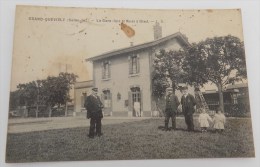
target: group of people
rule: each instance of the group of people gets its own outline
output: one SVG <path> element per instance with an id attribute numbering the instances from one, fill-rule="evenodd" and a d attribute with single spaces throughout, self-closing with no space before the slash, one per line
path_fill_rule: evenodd
<path id="1" fill-rule="evenodd" d="M 188 87 L 183 87 L 182 92 L 181 102 L 179 102 L 178 97 L 173 94 L 173 88 L 166 88 L 166 96 L 165 119 L 165 129 L 166 131 L 170 130 L 169 126 L 168 126 L 170 118 L 172 121 L 172 129 L 175 130 L 176 128 L 176 119 L 178 107 L 181 103 L 182 107 L 182 112 L 184 116 L 188 131 L 194 131 L 193 114 L 195 113 L 195 109 L 196 101 L 193 95 L 188 93 Z M 87 118 L 90 119 L 90 125 L 88 137 L 93 139 L 95 135 L 99 136 L 99 137 L 103 135 L 101 131 L 101 120 L 103 117 L 102 109 L 104 107 L 98 95 L 98 91 L 97 87 L 92 89 L 92 94 L 86 97 L 84 105 L 87 111 Z M 225 118 L 220 109 L 217 110 L 215 115 L 213 119 L 206 113 L 205 109 L 201 109 L 201 112 L 198 119 L 202 132 L 206 132 L 209 125 L 209 121 L 214 123 L 214 128 L 218 131 L 222 132 L 224 130 Z M 134 105 L 136 110 L 140 110 L 140 105 Z M 140 116 L 141 116 L 141 113 L 136 113 Z"/>
<path id="2" fill-rule="evenodd" d="M 194 131 L 193 114 L 195 113 L 195 109 L 196 101 L 193 95 L 189 94 L 187 90 L 188 90 L 188 86 L 184 86 L 181 91 L 182 93 L 181 101 L 180 103 L 177 96 L 173 94 L 173 89 L 171 88 L 167 88 L 166 91 L 166 96 L 165 117 L 165 125 L 164 130 L 166 131 L 170 130 L 169 126 L 168 126 L 170 118 L 172 121 L 172 129 L 175 130 L 176 128 L 176 118 L 178 107 L 181 103 L 182 107 L 182 112 L 184 116 L 188 131 Z M 201 108 L 198 120 L 201 130 L 201 132 L 207 132 L 208 127 L 210 126 L 209 122 L 213 122 L 213 127 L 217 132 L 221 132 L 224 130 L 225 118 L 224 113 L 223 115 L 220 108 L 216 109 L 216 113 L 213 118 L 211 118 L 205 109 Z"/>
<path id="3" fill-rule="evenodd" d="M 202 132 L 207 132 L 207 130 L 210 126 L 210 123 L 208 122 L 212 122 L 213 123 L 213 127 L 215 130 L 215 132 L 222 132 L 224 131 L 224 127 L 226 120 L 225 115 L 222 113 L 220 108 L 219 107 L 216 111 L 216 113 L 213 117 L 213 118 L 210 117 L 208 113 L 207 113 L 205 109 L 201 109 L 200 112 L 200 116 L 199 114 L 198 121 L 200 125 L 201 131 Z"/>

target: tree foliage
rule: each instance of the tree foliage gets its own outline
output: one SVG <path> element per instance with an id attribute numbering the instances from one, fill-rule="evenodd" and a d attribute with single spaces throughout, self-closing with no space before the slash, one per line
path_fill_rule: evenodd
<path id="1" fill-rule="evenodd" d="M 186 52 L 184 61 L 183 66 L 183 70 L 189 74 L 189 83 L 195 82 L 199 84 L 203 84 L 210 81 L 216 84 L 220 84 L 223 86 L 230 83 L 235 80 L 240 80 L 246 77 L 246 72 L 245 55 L 243 42 L 241 42 L 239 38 L 235 37 L 229 35 L 229 36 L 209 38 L 204 41 L 200 42 L 197 44 L 193 44 Z"/>
<path id="2" fill-rule="evenodd" d="M 153 64 L 154 69 L 152 75 L 153 95 L 156 97 L 161 97 L 164 95 L 166 88 L 170 86 L 171 85 L 174 91 L 178 88 L 178 83 L 183 81 L 185 74 L 182 69 L 182 63 L 184 55 L 184 51 L 180 50 L 179 51 L 175 51 L 169 50 L 171 51 L 159 50 L 161 51 L 157 54 L 156 54 L 154 59 Z"/>
<path id="3" fill-rule="evenodd" d="M 33 81 L 28 83 L 20 84 L 16 87 L 19 89 L 10 93 L 10 107 L 15 107 L 24 105 L 27 106 L 33 106 L 42 105 L 49 106 L 50 108 L 56 105 L 58 106 L 63 105 L 69 100 L 70 100 L 69 92 L 72 87 L 72 86 L 76 81 L 76 79 L 78 76 L 72 73 L 61 73 L 57 76 L 48 76 L 47 79 Z"/>
<path id="4" fill-rule="evenodd" d="M 171 86 L 173 89 L 175 94 L 175 90 L 178 89 L 178 83 L 183 82 L 181 81 L 185 78 L 185 74 L 181 68 L 184 54 L 184 51 L 180 50 L 180 51 L 171 51 L 160 50 L 160 51 L 157 55 L 156 53 L 154 59 L 153 63 L 152 82 L 152 94 L 155 101 L 156 107 L 162 116 L 164 113 L 163 109 L 165 104 L 163 98 L 165 94 L 166 88 Z"/>
<path id="5" fill-rule="evenodd" d="M 37 86 L 36 81 L 33 81 L 28 83 L 22 84 L 20 84 L 17 86 L 18 90 L 16 91 L 17 93 L 15 96 L 17 96 L 18 93 L 19 101 L 18 99 L 19 102 L 19 105 L 27 105 L 31 106 L 36 104 L 35 98 L 36 100 L 37 96 Z M 14 95 L 14 92 L 13 93 Z"/>
<path id="6" fill-rule="evenodd" d="M 191 84 L 195 83 L 199 85 L 202 85 L 208 82 L 212 82 L 218 87 L 220 102 L 220 106 L 224 109 L 223 100 L 223 88 L 228 84 L 233 83 L 247 77 L 246 72 L 245 54 L 244 49 L 244 45 L 239 38 L 233 36 L 227 35 L 229 36 L 209 38 L 196 44 L 191 45 L 186 51 L 184 59 L 182 69 L 187 73 L 188 77 L 188 83 Z"/>
<path id="7" fill-rule="evenodd" d="M 163 96 L 166 88 L 170 85 L 172 85 L 173 90 L 176 90 L 178 83 L 182 82 L 187 83 L 196 87 L 202 86 L 206 83 L 213 82 L 218 88 L 220 101 L 220 105 L 223 109 L 223 94 L 224 87 L 228 84 L 233 83 L 247 77 L 246 68 L 244 46 L 243 42 L 239 38 L 229 35 L 228 36 L 209 38 L 205 40 L 198 43 L 194 43 L 189 46 L 183 50 L 177 51 L 169 51 L 161 50 L 159 54 L 156 54 L 153 63 L 154 69 L 152 77 L 153 92 L 153 96 L 158 98 Z"/>

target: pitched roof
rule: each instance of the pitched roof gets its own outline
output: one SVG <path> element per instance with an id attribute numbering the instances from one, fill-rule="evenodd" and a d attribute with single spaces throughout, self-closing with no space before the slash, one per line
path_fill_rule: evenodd
<path id="1" fill-rule="evenodd" d="M 86 88 L 90 88 L 94 86 L 94 84 L 93 80 L 90 80 L 88 81 L 76 82 L 74 85 L 74 89 Z"/>
<path id="2" fill-rule="evenodd" d="M 228 85 L 226 89 L 228 90 L 231 89 L 236 89 L 241 88 L 248 87 L 248 84 L 246 83 L 238 83 L 240 84 Z"/>
<path id="3" fill-rule="evenodd" d="M 178 39 L 181 44 L 185 46 L 190 46 L 190 44 L 187 39 L 182 33 L 178 32 L 171 35 L 155 40 L 141 44 L 124 48 L 119 49 L 107 52 L 104 53 L 96 56 L 95 57 L 87 58 L 86 61 L 94 61 L 109 57 L 117 55 L 124 53 L 126 53 L 139 50 L 142 49 L 150 47 L 155 46 L 163 42 L 170 40 L 174 38 Z"/>
<path id="4" fill-rule="evenodd" d="M 234 92 L 234 89 L 245 88 L 249 87 L 248 86 L 248 84 L 246 83 L 238 83 L 240 84 L 228 85 L 226 89 L 226 90 L 223 91 L 223 93 L 228 92 Z M 211 90 L 205 90 L 207 91 L 201 93 L 205 94 L 212 94 L 217 93 L 219 92 L 215 89 Z"/>

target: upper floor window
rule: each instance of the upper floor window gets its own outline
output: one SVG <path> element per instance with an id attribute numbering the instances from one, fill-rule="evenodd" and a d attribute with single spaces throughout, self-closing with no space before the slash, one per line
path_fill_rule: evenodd
<path id="1" fill-rule="evenodd" d="M 110 67 L 111 69 L 110 64 L 111 64 L 110 61 L 104 61 L 102 64 L 102 79 L 108 79 L 111 77 L 111 73 L 110 70 L 111 72 Z"/>
<path id="2" fill-rule="evenodd" d="M 138 74 L 140 72 L 139 61 L 139 56 L 135 54 L 136 55 L 130 56 L 129 56 L 128 60 L 129 58 L 129 73 L 130 75 L 134 74 Z"/>

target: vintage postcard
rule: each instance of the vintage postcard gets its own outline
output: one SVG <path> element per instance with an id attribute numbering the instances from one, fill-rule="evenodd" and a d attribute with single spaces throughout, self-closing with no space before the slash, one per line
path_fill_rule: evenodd
<path id="1" fill-rule="evenodd" d="M 17 6 L 16 11 L 14 35 L 8 129 L 6 151 L 6 163 L 60 161 L 119 160 L 209 158 L 230 158 L 255 157 L 251 119 L 245 51 L 242 26 L 241 9 L 195 10 L 164 10 L 88 8 L 33 6 Z"/>

